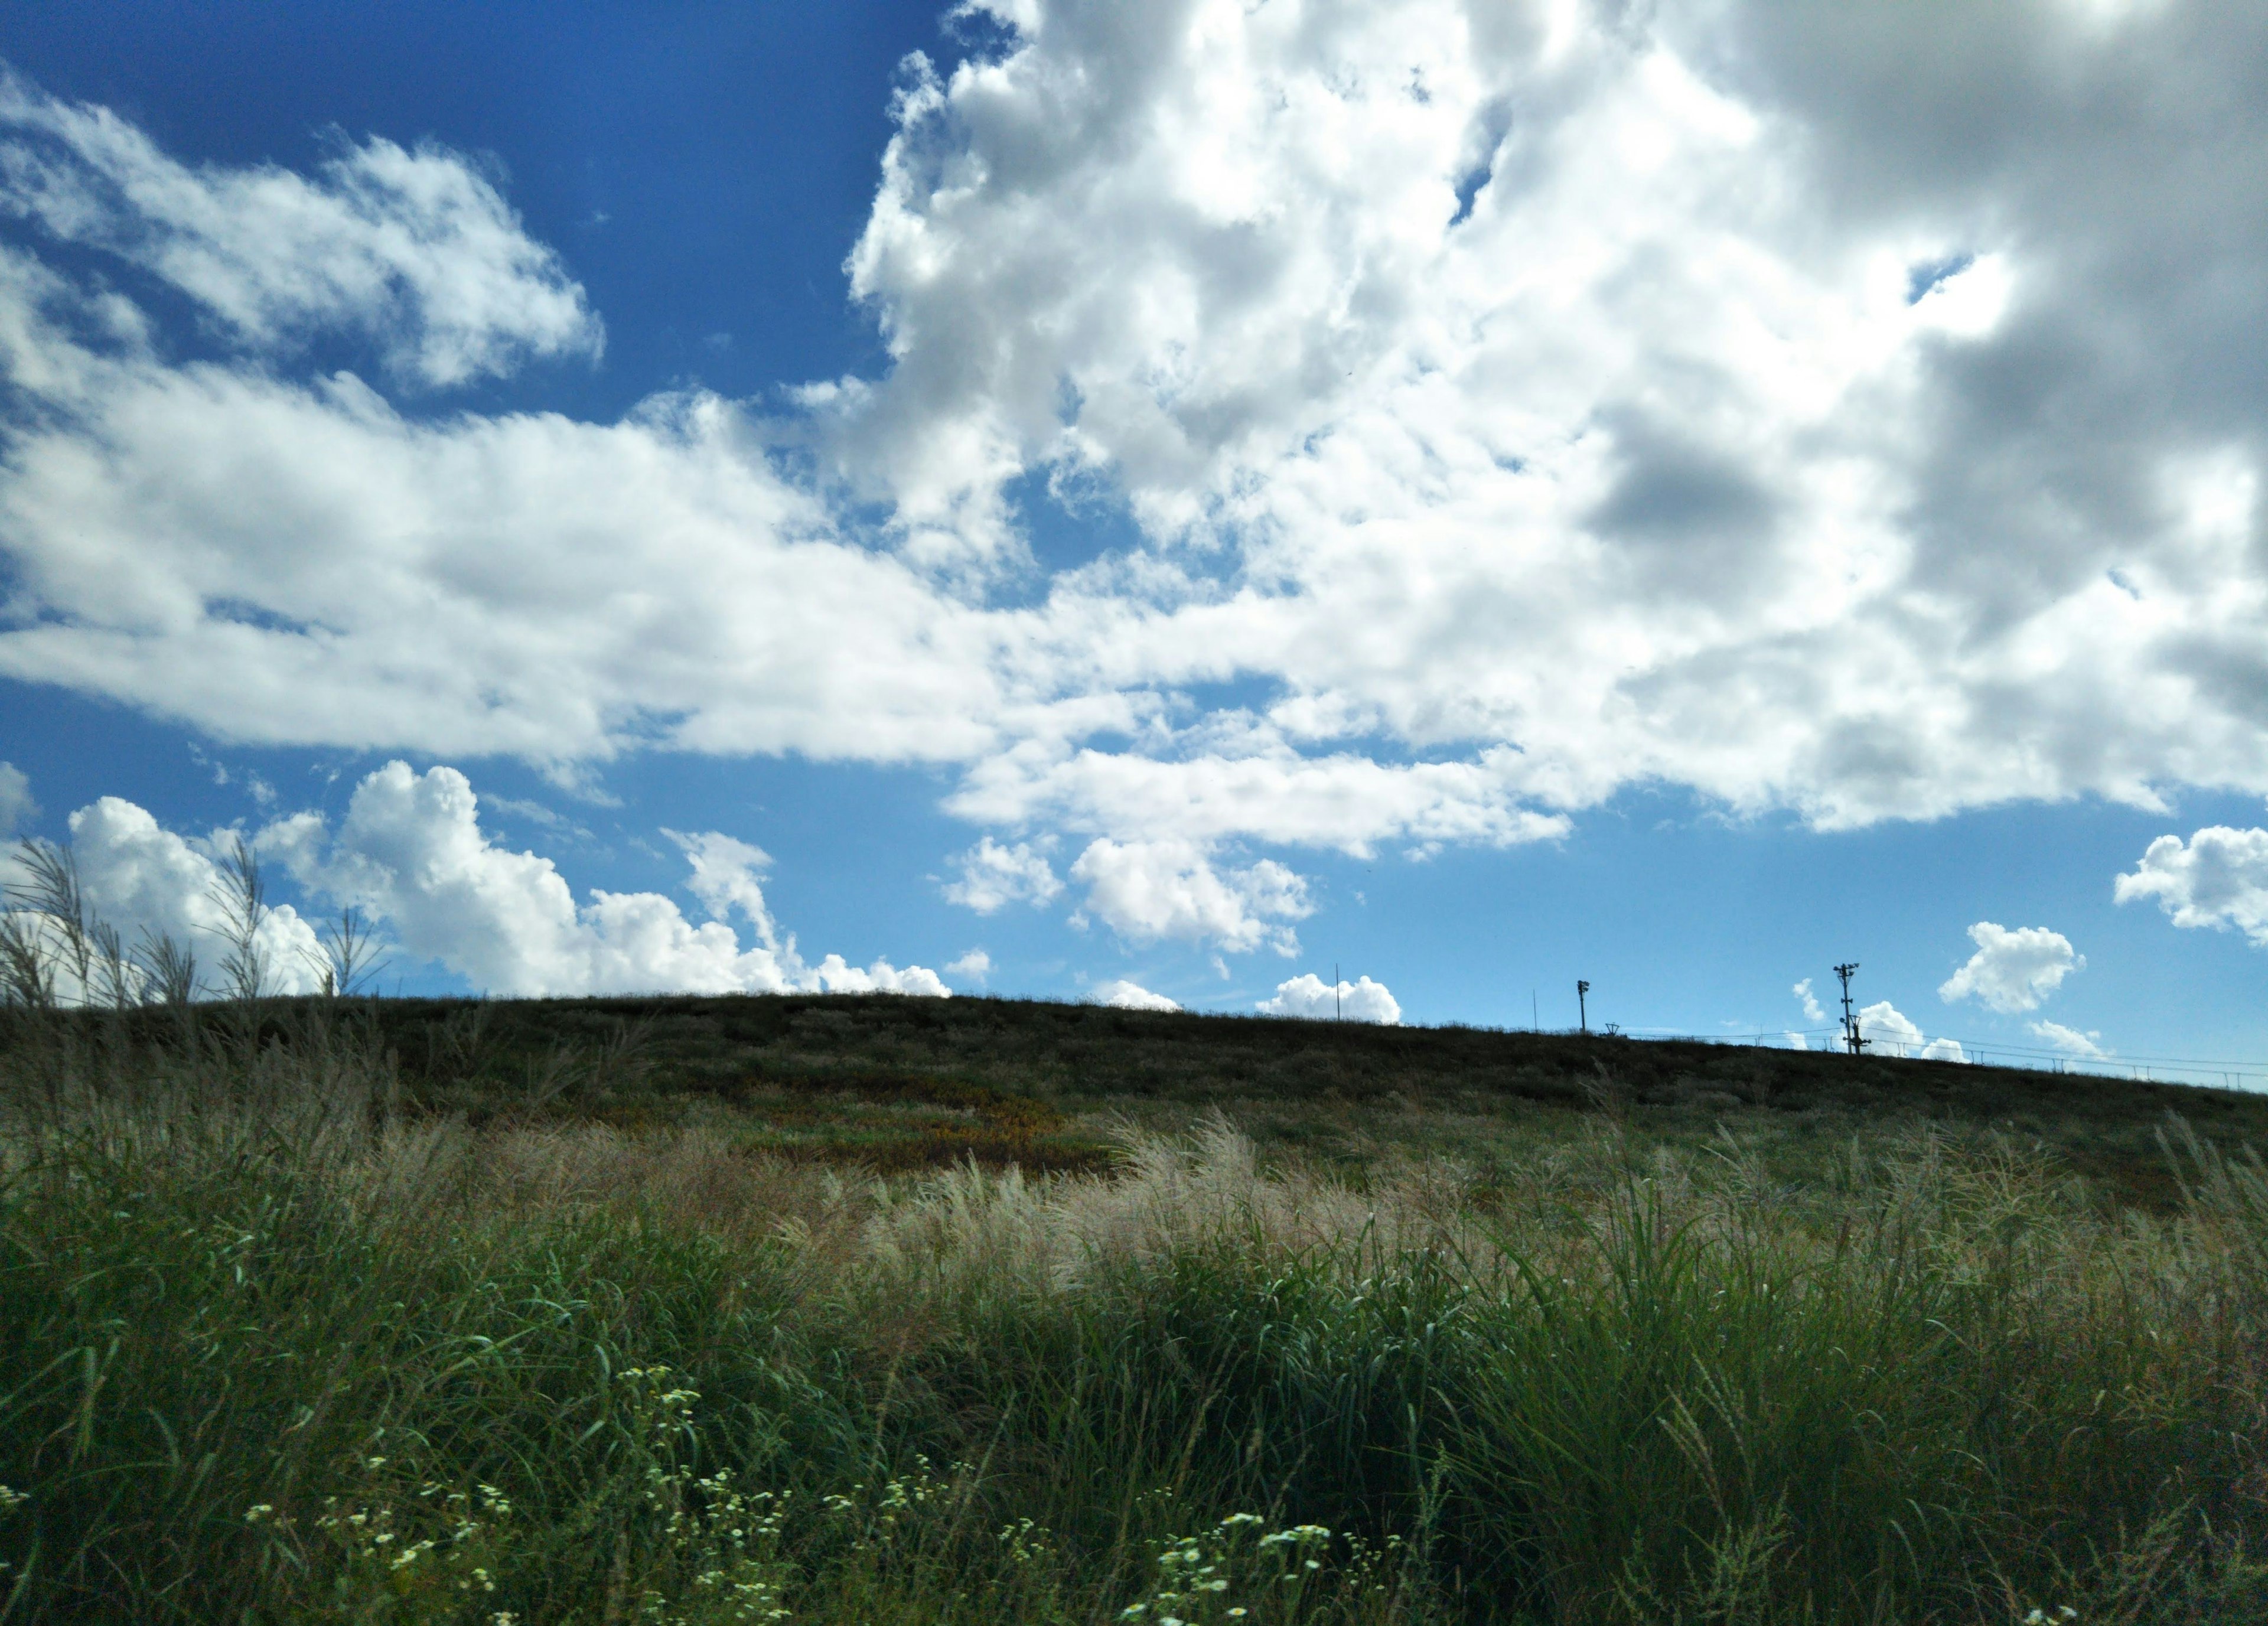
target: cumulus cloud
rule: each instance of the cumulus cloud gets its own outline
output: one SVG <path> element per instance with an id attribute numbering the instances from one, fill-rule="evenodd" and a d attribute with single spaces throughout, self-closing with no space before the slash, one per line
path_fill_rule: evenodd
<path id="1" fill-rule="evenodd" d="M 186 837 L 164 828 L 144 808 L 115 797 L 105 797 L 70 815 L 68 824 L 83 897 L 91 914 L 119 930 L 122 945 L 132 951 L 147 938 L 169 937 L 199 960 L 206 983 L 233 939 L 234 915 L 223 868 L 239 833 L 225 829 L 203 837 Z M 269 991 L 300 995 L 319 990 L 328 960 L 315 927 L 288 903 L 273 906 L 260 923 L 254 940 Z M 17 887 L 26 879 L 13 856 L 0 861 L 0 879 Z M 59 978 L 59 992 L 67 1001 L 80 995 L 67 974 Z"/>
<path id="2" fill-rule="evenodd" d="M 946 900 L 987 916 L 1012 901 L 1024 901 L 1044 906 L 1064 889 L 1044 852 L 1028 842 L 1004 845 L 988 835 L 959 857 L 960 879 L 944 886 Z"/>
<path id="3" fill-rule="evenodd" d="M 2037 1020 L 2027 1024 L 2029 1031 L 2049 1045 L 2073 1057 L 2091 1059 L 2102 1058 L 2110 1054 L 2100 1045 L 2101 1033 L 2092 1030 L 2082 1032 L 2050 1020 Z"/>
<path id="4" fill-rule="evenodd" d="M 2013 1013 L 2033 1010 L 2058 988 L 2065 977 L 2087 964 L 2064 935 L 2040 926 L 2010 930 L 1991 922 L 1979 922 L 1970 927 L 1969 935 L 1977 946 L 1970 959 L 1939 988 L 1940 997 L 1948 1002 L 1974 997 L 1996 1012 Z"/>
<path id="5" fill-rule="evenodd" d="M 1129 980 L 1116 979 L 1096 985 L 1090 992 L 1088 997 L 1091 1003 L 1125 1009 L 1149 1011 L 1171 1012 L 1182 1010 L 1180 1004 L 1168 997 L 1155 993 Z"/>
<path id="6" fill-rule="evenodd" d="M 1101 837 L 1090 844 L 1071 868 L 1071 879 L 1088 887 L 1083 909 L 1133 942 L 1168 938 L 1213 942 L 1232 952 L 1247 952 L 1263 944 L 1287 956 L 1297 952 L 1297 938 L 1290 927 L 1273 923 L 1300 919 L 1312 912 L 1304 879 L 1271 859 L 1239 868 L 1219 866 L 1202 846 L 1185 841 L 1120 842 Z"/>
<path id="7" fill-rule="evenodd" d="M 2225 929 L 2235 925 L 2256 945 L 2268 946 L 2268 829 L 2214 826 L 2198 829 L 2186 842 L 2171 833 L 2152 841 L 2135 872 L 2117 877 L 2113 894 L 2119 903 L 2153 897 L 2177 927 Z"/>
<path id="8" fill-rule="evenodd" d="M 1311 1019 L 1344 1019 L 1383 1025 L 1399 1025 L 1402 1008 L 1386 987 L 1364 975 L 1353 982 L 1326 983 L 1313 974 L 1304 974 L 1279 984 L 1274 996 L 1256 1006 L 1262 1013 Z"/>
<path id="9" fill-rule="evenodd" d="M 2261 19 L 2170 7 L 2107 31 L 2052 9 L 1962 18 L 1953 52 L 1933 20 L 1897 6 L 1654 5 L 1642 13 L 1433 1 L 1326 10 L 1190 0 L 1132 15 L 1082 0 L 998 1 L 1012 49 L 910 84 L 852 276 L 890 338 L 895 372 L 829 394 L 845 460 L 895 491 L 912 526 L 940 525 L 1035 464 L 1103 471 L 1125 488 L 1187 595 L 1127 629 L 1097 663 L 1171 683 L 1248 673 L 1278 686 L 1268 715 L 1302 753 L 1352 739 L 1518 745 L 1505 783 L 1511 803 L 1576 807 L 1649 775 L 1748 807 L 1789 805 L 1829 825 L 2088 790 L 2146 805 L 2168 781 L 2268 781 L 2268 742 L 2245 710 L 2246 634 L 2267 585 L 2247 548 L 2261 445 L 2244 385 L 2263 330 L 2255 236 L 2229 231 L 2221 174 L 2257 191 L 2264 127 L 2247 87 Z"/>
<path id="10" fill-rule="evenodd" d="M 29 828 L 40 811 L 31 792 L 28 776 L 11 762 L 0 760 L 0 839 L 4 839 Z"/>
<path id="11" fill-rule="evenodd" d="M 1952 1038 L 1926 1039 L 1920 1028 L 1887 1000 L 1862 1008 L 1857 1015 L 1860 1036 L 1875 1053 L 1894 1057 L 1959 1061 L 1966 1060 L 1962 1046 Z"/>
<path id="12" fill-rule="evenodd" d="M 235 169 L 183 166 L 109 109 L 63 103 L 16 77 L 0 75 L 0 210 L 33 221 L 56 239 L 107 251 L 173 284 L 247 342 L 266 350 L 291 348 L 319 331 L 357 328 L 378 342 L 391 370 L 430 386 L 448 386 L 511 370 L 527 357 L 599 354 L 602 327 L 552 250 L 529 238 L 490 180 L 461 156 L 430 146 L 410 151 L 384 138 L 342 145 L 312 179 L 274 166 Z"/>
<path id="13" fill-rule="evenodd" d="M 945 972 L 974 982 L 982 982 L 987 980 L 995 967 L 987 951 L 980 947 L 971 949 L 943 968 Z"/>
<path id="14" fill-rule="evenodd" d="M 1801 1002 L 1805 1017 L 1808 1021 L 1818 1022 L 1825 1019 L 1826 1014 L 1815 995 L 1811 979 L 1806 978 L 1795 983 L 1792 990 L 1793 995 Z"/>
<path id="15" fill-rule="evenodd" d="M 443 964 L 486 991 L 520 995 L 660 991 L 777 992 L 797 990 L 946 995 L 950 991 L 932 970 L 879 960 L 862 969 L 833 954 L 809 967 L 770 915 L 760 882 L 770 859 L 760 849 L 719 833 L 668 833 L 688 858 L 690 890 L 712 917 L 696 925 L 666 895 L 593 890 L 580 905 L 550 859 L 497 846 L 479 826 L 476 795 L 463 774 L 446 766 L 418 773 L 397 761 L 371 774 L 357 787 L 335 833 L 318 813 L 302 813 L 270 825 L 258 838 L 304 887 L 364 909 L 386 923 L 406 953 Z M 725 917 L 736 913 L 751 927 L 754 942 L 745 946 Z"/>
<path id="16" fill-rule="evenodd" d="M 12 84 L 0 105 L 0 371 L 11 393 L 0 468 L 0 674 L 101 695 L 236 740 L 517 757 L 565 773 L 646 747 L 940 765 L 947 809 L 987 832 L 954 885 L 977 903 L 1045 883 L 990 856 L 1082 842 L 1087 912 L 1130 936 L 1285 946 L 1307 906 L 1299 875 L 1263 847 L 1368 852 L 1542 840 L 1631 784 L 1670 784 L 1738 811 L 1789 808 L 1822 827 L 2089 793 L 2146 806 L 2182 784 L 2268 787 L 2257 640 L 2268 586 L 2258 548 L 2268 110 L 2250 84 L 2268 18 L 2243 6 L 2137 8 L 2109 27 L 2085 8 L 1808 7 L 1681 0 L 1637 9 L 1414 0 L 1353 7 L 992 0 L 1002 46 L 943 75 L 909 68 L 849 279 L 888 343 L 887 371 L 809 387 L 784 424 L 702 394 L 659 397 L 614 424 L 535 412 L 418 416 L 355 372 L 306 377 L 300 338 L 372 341 L 378 385 L 432 386 L 597 345 L 582 291 L 512 216 L 501 184 L 447 153 L 364 140 L 307 173 L 186 163 L 114 116 Z M 1011 493 L 1123 493 L 1139 540 L 1038 583 Z M 210 357 L 159 340 L 154 277 L 210 313 Z"/>

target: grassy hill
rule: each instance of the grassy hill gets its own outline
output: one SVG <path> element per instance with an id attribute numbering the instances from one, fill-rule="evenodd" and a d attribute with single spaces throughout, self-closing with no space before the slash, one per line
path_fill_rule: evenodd
<path id="1" fill-rule="evenodd" d="M 1144 1013 L 1019 1001 L 801 997 L 524 1002 L 301 1000 L 99 1012 L 0 1008 L 0 1622 L 266 1626 L 719 1626 L 737 1622 L 1074 1626 L 2192 1626 L 2268 1620 L 2268 1103 L 2251 1096 L 1943 1063 L 1602 1038 Z"/>
<path id="2" fill-rule="evenodd" d="M 2268 1095 L 2035 1071 L 1824 1052 L 1460 1027 L 1390 1027 L 1250 1017 L 1148 1012 L 1023 999 L 792 996 L 526 1001 L 385 1001 L 375 1010 L 416 1106 L 475 1118 L 526 1112 L 633 1127 L 697 1121 L 733 1126 L 747 1146 L 899 1173 L 974 1159 L 1037 1170 L 1104 1167 L 1124 1125 L 1173 1132 L 1211 1111 L 1225 1114 L 1267 1151 L 1358 1166 L 1387 1152 L 1452 1157 L 1484 1169 L 1572 1131 L 1584 1115 L 1609 1117 L 1641 1144 L 1709 1142 L 1727 1130 L 1802 1176 L 1811 1158 L 1846 1139 L 1929 1124 L 1962 1141 L 2010 1137 L 2127 1200 L 2161 1210 L 2179 1196 L 2158 1137 L 2173 1113 L 2216 1145 L 2268 1144 Z"/>

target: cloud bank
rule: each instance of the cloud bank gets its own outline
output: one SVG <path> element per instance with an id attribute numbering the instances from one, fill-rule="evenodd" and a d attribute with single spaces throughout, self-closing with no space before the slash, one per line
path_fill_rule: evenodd
<path id="1" fill-rule="evenodd" d="M 593 891 L 580 903 L 550 859 L 496 845 L 479 825 L 477 798 L 464 775 L 446 766 L 417 773 L 399 761 L 373 772 L 357 787 L 335 830 L 314 812 L 276 820 L 250 838 L 261 858 L 280 867 L 310 897 L 364 910 L 396 952 L 446 967 L 482 992 L 532 997 L 674 991 L 703 993 L 817 991 L 950 996 L 935 971 L 880 960 L 860 968 L 831 953 L 808 965 L 767 909 L 760 880 L 770 861 L 759 849 L 716 832 L 674 835 L 691 868 L 688 887 L 711 916 L 696 923 L 662 894 Z M 233 831 L 195 841 L 166 830 L 142 807 L 107 797 L 70 816 L 72 844 L 89 903 L 132 942 L 142 931 L 169 933 L 209 962 L 225 920 L 217 860 L 233 844 Z M 326 960 L 313 926 L 289 904 L 275 908 L 261 931 L 274 992 L 305 993 L 320 989 Z M 753 940 L 744 945 L 727 916 L 744 921 Z"/>
<path id="2" fill-rule="evenodd" d="M 2148 807 L 2183 784 L 2268 789 L 2257 629 L 2268 606 L 2259 511 L 2268 253 L 2268 17 L 2239 6 L 1799 7 L 1688 0 L 1648 7 L 990 0 L 1004 43 L 946 75 L 910 64 L 847 287 L 887 341 L 885 372 L 807 385 L 783 415 L 696 393 L 659 394 L 619 422 L 431 408 L 432 391 L 599 353 L 601 326 L 567 265 L 513 215 L 500 181 L 446 148 L 346 139 L 312 173 L 195 164 L 108 112 L 0 87 L 1 674 L 111 698 L 228 740 L 518 758 L 569 775 L 652 749 L 936 765 L 977 838 L 947 888 L 972 909 L 1058 901 L 1057 840 L 1083 916 L 1128 938 L 1290 952 L 1314 897 L 1297 857 L 1546 841 L 1627 785 L 1660 783 L 1742 813 L 1786 809 L 1822 828 L 2089 794 Z M 760 975 L 751 954 L 630 903 L 568 904 L 507 867 L 554 925 L 511 975 L 608 977 L 638 954 L 724 979 Z M 1138 541 L 1041 577 L 1015 492 L 1129 511 Z M 2218 891 L 2193 843 L 2149 858 L 2126 894 L 2259 934 L 2264 914 Z M 186 298 L 206 325 L 179 335 L 151 313 Z"/>

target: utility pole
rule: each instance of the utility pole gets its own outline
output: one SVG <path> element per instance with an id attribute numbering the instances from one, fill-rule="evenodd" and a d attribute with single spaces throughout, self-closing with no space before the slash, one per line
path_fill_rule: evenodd
<path id="1" fill-rule="evenodd" d="M 1334 962 L 1334 984 L 1335 1021 L 1343 1020 L 1343 1000 L 1341 991 L 1343 986 L 1339 962 Z"/>
<path id="2" fill-rule="evenodd" d="M 1857 962 L 1848 962 L 1836 965 L 1834 970 L 1839 980 L 1842 990 L 1841 1000 L 1844 1015 L 1844 1041 L 1848 1052 L 1854 1056 L 1859 1055 L 1869 1041 L 1860 1035 L 1857 1021 L 1853 1013 L 1850 985 L 1852 976 L 1859 968 Z"/>
<path id="3" fill-rule="evenodd" d="M 1579 998 L 1579 1022 L 1583 1032 L 1587 1034 L 1587 996 L 1591 984 L 1587 981 L 1579 979 L 1576 984 Z"/>

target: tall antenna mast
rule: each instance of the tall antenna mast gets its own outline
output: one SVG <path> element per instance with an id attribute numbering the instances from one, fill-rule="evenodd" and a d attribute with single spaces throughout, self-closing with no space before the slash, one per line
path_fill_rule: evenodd
<path id="1" fill-rule="evenodd" d="M 1587 996 L 1591 985 L 1587 981 L 1579 979 L 1576 983 L 1579 998 L 1579 1022 L 1583 1032 L 1587 1034 Z"/>
<path id="2" fill-rule="evenodd" d="M 1847 1051 L 1853 1056 L 1859 1055 L 1869 1041 L 1860 1035 L 1857 1020 L 1853 1013 L 1850 985 L 1852 976 L 1859 968 L 1856 961 L 1837 964 L 1834 970 L 1841 984 L 1842 994 L 1844 1040 Z"/>

